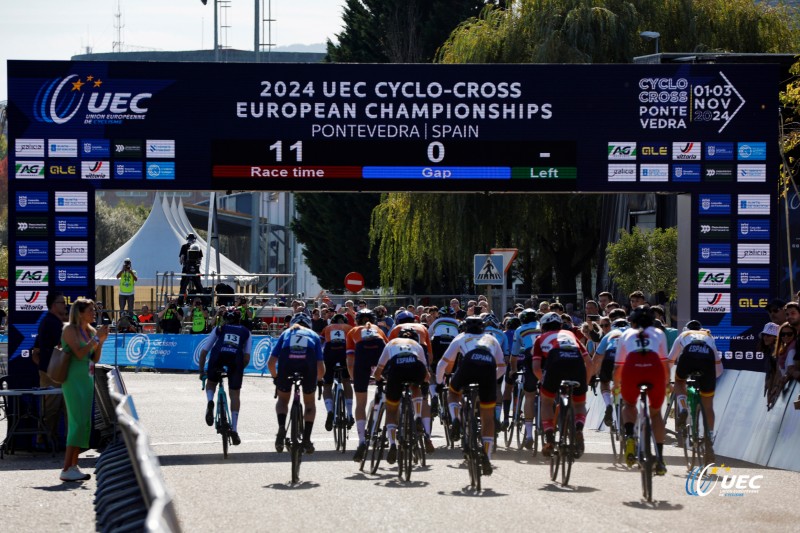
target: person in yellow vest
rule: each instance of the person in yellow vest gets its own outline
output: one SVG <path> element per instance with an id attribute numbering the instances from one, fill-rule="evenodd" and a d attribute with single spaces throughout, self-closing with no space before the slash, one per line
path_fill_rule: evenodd
<path id="1" fill-rule="evenodd" d="M 191 325 L 190 334 L 203 334 L 207 332 L 208 315 L 208 311 L 204 308 L 200 299 L 195 299 L 190 314 Z"/>
<path id="2" fill-rule="evenodd" d="M 253 327 L 253 319 L 255 316 L 255 311 L 252 307 L 248 306 L 247 297 L 242 296 L 238 298 L 237 307 L 240 313 L 241 319 L 241 324 L 249 330 L 252 331 Z"/>
<path id="3" fill-rule="evenodd" d="M 136 271 L 132 269 L 131 258 L 125 258 L 122 268 L 116 277 L 120 280 L 119 289 L 119 298 L 120 312 L 125 311 L 127 305 L 128 311 L 134 313 L 134 300 L 135 284 L 138 279 Z"/>

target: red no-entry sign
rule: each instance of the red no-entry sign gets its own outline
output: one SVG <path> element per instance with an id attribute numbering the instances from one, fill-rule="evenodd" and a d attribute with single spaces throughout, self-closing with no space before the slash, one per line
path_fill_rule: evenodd
<path id="1" fill-rule="evenodd" d="M 355 272 L 351 272 L 346 275 L 344 280 L 344 284 L 346 289 L 352 292 L 356 293 L 360 291 L 364 288 L 364 280 L 363 276 L 359 273 Z"/>

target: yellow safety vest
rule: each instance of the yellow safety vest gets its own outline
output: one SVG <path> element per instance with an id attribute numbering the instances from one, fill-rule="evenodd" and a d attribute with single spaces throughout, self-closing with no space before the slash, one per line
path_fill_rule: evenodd
<path id="1" fill-rule="evenodd" d="M 119 285 L 120 294 L 129 295 L 134 293 L 134 287 L 135 283 L 133 275 L 131 272 L 123 272 L 120 279 L 120 287 Z"/>
<path id="2" fill-rule="evenodd" d="M 205 330 L 206 326 L 206 320 L 203 314 L 202 310 L 194 309 L 193 310 L 192 327 L 192 331 L 196 332 L 200 332 Z"/>

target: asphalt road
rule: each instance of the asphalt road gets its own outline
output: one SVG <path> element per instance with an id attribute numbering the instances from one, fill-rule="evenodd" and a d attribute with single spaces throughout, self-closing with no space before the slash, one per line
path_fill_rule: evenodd
<path id="1" fill-rule="evenodd" d="M 424 470 L 413 471 L 410 483 L 397 482 L 396 468 L 384 464 L 377 476 L 360 473 L 351 458 L 357 439 L 352 431 L 346 455 L 335 452 L 331 433 L 324 431 L 321 401 L 313 437 L 318 451 L 303 461 L 300 484 L 291 486 L 289 455 L 273 451 L 276 428 L 272 382 L 267 378 L 245 377 L 239 429 L 243 444 L 232 448 L 228 460 L 222 458 L 221 443 L 214 430 L 204 424 L 205 397 L 196 374 L 124 373 L 124 379 L 161 463 L 167 485 L 174 491 L 180 520 L 185 531 L 332 531 L 407 531 L 412 528 L 427 531 L 470 531 L 489 528 L 588 529 L 595 531 L 677 531 L 700 528 L 704 531 L 756 530 L 797 531 L 800 515 L 796 496 L 800 491 L 800 473 L 777 470 L 719 457 L 735 476 L 758 476 L 758 492 L 736 497 L 722 495 L 721 482 L 707 497 L 688 496 L 681 450 L 667 444 L 668 475 L 654 480 L 655 503 L 642 502 L 639 471 L 613 465 L 607 433 L 586 431 L 586 454 L 574 465 L 571 483 L 567 488 L 550 482 L 548 464 L 526 452 L 499 448 L 494 459 L 495 473 L 484 479 L 484 492 L 476 493 L 468 490 L 468 474 L 457 451 L 445 450 L 440 424 L 434 422 L 434 443 L 439 447 Z M 94 531 L 93 506 L 94 479 L 84 484 L 62 484 L 57 477 L 62 457 L 19 453 L 0 461 L 0 515 L 4 531 Z M 81 459 L 81 467 L 90 472 L 97 454 L 88 451 Z"/>

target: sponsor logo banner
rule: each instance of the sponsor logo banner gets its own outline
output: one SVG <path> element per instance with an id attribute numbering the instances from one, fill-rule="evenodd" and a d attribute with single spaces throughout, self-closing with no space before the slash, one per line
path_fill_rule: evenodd
<path id="1" fill-rule="evenodd" d="M 730 142 L 723 142 L 721 143 L 707 143 L 705 149 L 705 160 L 734 160 L 734 145 Z"/>
<path id="2" fill-rule="evenodd" d="M 673 160 L 701 160 L 701 142 L 674 142 L 672 145 Z"/>
<path id="3" fill-rule="evenodd" d="M 751 160 L 766 161 L 766 142 L 748 142 L 746 143 L 738 143 L 737 148 L 737 155 L 739 160 Z"/>
<path id="4" fill-rule="evenodd" d="M 17 241 L 16 246 L 16 260 L 21 262 L 28 261 L 41 261 L 46 262 L 49 257 L 47 241 Z"/>
<path id="5" fill-rule="evenodd" d="M 15 158 L 34 157 L 45 157 L 45 144 L 44 139 L 17 139 L 15 143 Z"/>
<path id="6" fill-rule="evenodd" d="M 51 164 L 48 168 L 48 173 L 49 177 L 54 178 L 77 178 L 78 173 L 77 169 L 77 165 L 63 164 Z"/>
<path id="7" fill-rule="evenodd" d="M 55 261 L 59 262 L 70 261 L 87 261 L 88 257 L 88 241 L 55 241 Z"/>
<path id="8" fill-rule="evenodd" d="M 175 140 L 146 140 L 146 158 L 150 159 L 153 158 L 175 158 Z"/>
<path id="9" fill-rule="evenodd" d="M 673 164 L 672 179 L 676 182 L 700 182 L 701 176 L 701 168 L 699 164 Z"/>
<path id="10" fill-rule="evenodd" d="M 700 194 L 698 201 L 698 212 L 700 215 L 713 214 L 720 214 L 729 215 L 731 212 L 731 195 L 715 194 Z"/>
<path id="11" fill-rule="evenodd" d="M 119 179 L 143 179 L 143 166 L 142 162 L 116 162 L 113 164 L 114 170 L 114 178 Z"/>
<path id="12" fill-rule="evenodd" d="M 84 213 L 88 212 L 88 196 L 87 192 L 57 192 L 55 194 L 55 212 L 79 212 Z"/>
<path id="13" fill-rule="evenodd" d="M 48 205 L 48 192 L 16 192 L 16 207 L 19 212 L 46 212 L 49 210 Z"/>
<path id="14" fill-rule="evenodd" d="M 770 221 L 767 219 L 753 219 L 751 220 L 739 220 L 737 225 L 738 233 L 738 238 L 741 240 L 770 240 Z"/>
<path id="15" fill-rule="evenodd" d="M 88 237 L 88 219 L 85 217 L 71 217 L 57 216 L 55 222 L 55 233 L 56 237 Z"/>
<path id="16" fill-rule="evenodd" d="M 731 289 L 731 268 L 719 268 L 715 269 L 705 268 L 698 270 L 698 288 L 715 289 Z"/>
<path id="17" fill-rule="evenodd" d="M 741 215 L 770 215 L 771 200 L 770 195 L 746 194 L 742 194 L 738 196 L 737 204 L 738 208 L 737 214 Z"/>
<path id="18" fill-rule="evenodd" d="M 102 158 L 106 158 L 110 157 L 110 141 L 105 139 L 85 139 L 81 141 L 81 156 L 85 157 Z"/>
<path id="19" fill-rule="evenodd" d="M 154 180 L 175 180 L 175 162 L 149 162 L 146 164 L 147 170 L 147 179 Z M 634 176 L 634 182 L 635 180 L 635 174 Z"/>
<path id="20" fill-rule="evenodd" d="M 16 296 L 16 311 L 43 311 L 47 310 L 46 306 L 46 302 L 48 291 L 17 291 Z"/>
<path id="21" fill-rule="evenodd" d="M 667 182 L 669 177 L 669 164 L 642 164 L 640 167 L 640 180 L 643 182 Z"/>
<path id="22" fill-rule="evenodd" d="M 737 182 L 755 182 L 762 183 L 766 182 L 766 165 L 750 164 L 739 164 L 737 170 Z"/>
<path id="23" fill-rule="evenodd" d="M 15 179 L 44 179 L 44 174 L 45 166 L 44 161 L 17 161 L 15 164 Z"/>
<path id="24" fill-rule="evenodd" d="M 770 280 L 769 269 L 763 268 L 746 268 L 744 269 L 739 269 L 737 277 L 737 285 L 739 288 L 760 289 L 770 289 Z"/>
<path id="25" fill-rule="evenodd" d="M 641 146 L 639 152 L 640 158 L 645 161 L 664 160 L 669 158 L 669 145 L 666 143 L 646 143 Z"/>
<path id="26" fill-rule="evenodd" d="M 717 164 L 706 164 L 703 174 L 704 178 L 704 181 L 711 182 L 731 182 L 736 174 L 736 171 L 733 165 Z"/>
<path id="27" fill-rule="evenodd" d="M 636 182 L 636 164 L 608 164 L 608 182 Z"/>
<path id="28" fill-rule="evenodd" d="M 729 219 L 708 219 L 704 218 L 700 220 L 699 229 L 699 234 L 701 238 L 705 240 L 710 239 L 725 240 L 729 240 L 731 235 L 731 223 Z"/>
<path id="29" fill-rule="evenodd" d="M 74 158 L 78 157 L 78 144 L 77 139 L 50 139 L 47 144 L 48 146 L 48 156 L 53 157 Z"/>
<path id="30" fill-rule="evenodd" d="M 698 312 L 702 313 L 725 314 L 730 312 L 731 306 L 731 297 L 730 293 L 710 293 L 702 292 L 698 294 Z"/>
<path id="31" fill-rule="evenodd" d="M 49 280 L 49 270 L 47 266 L 17 266 L 15 283 L 17 287 L 24 286 L 38 286 L 47 285 Z"/>
<path id="32" fill-rule="evenodd" d="M 705 264 L 729 264 L 731 259 L 730 245 L 728 244 L 698 244 L 698 258 L 700 263 Z"/>
<path id="33" fill-rule="evenodd" d="M 43 217 L 19 217 L 17 220 L 17 236 L 22 238 L 29 237 L 45 237 L 49 235 L 47 218 Z"/>
<path id="34" fill-rule="evenodd" d="M 737 263 L 742 264 L 768 264 L 770 261 L 770 244 L 738 244 L 737 249 Z"/>
<path id="35" fill-rule="evenodd" d="M 635 160 L 637 155 L 636 142 L 608 142 L 608 160 Z"/>
<path id="36" fill-rule="evenodd" d="M 98 180 L 103 180 L 110 179 L 109 162 L 107 161 L 81 161 L 81 179 Z"/>
<path id="37" fill-rule="evenodd" d="M 762 293 L 737 293 L 735 301 L 735 311 L 742 313 L 756 313 L 764 315 L 769 301 L 769 295 Z"/>
<path id="38" fill-rule="evenodd" d="M 143 154 L 143 143 L 139 140 L 114 140 L 111 147 L 115 158 L 131 158 L 140 159 Z"/>
<path id="39" fill-rule="evenodd" d="M 88 267 L 84 266 L 57 266 L 55 269 L 55 274 L 54 281 L 56 286 L 85 286 L 88 282 Z"/>

